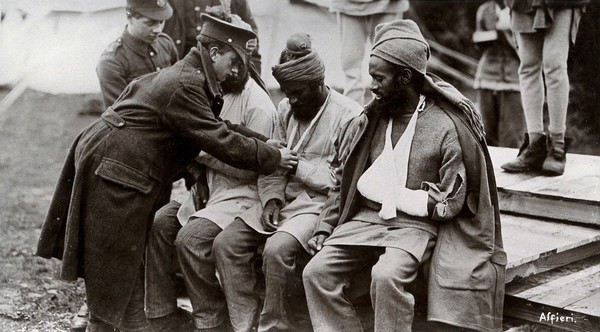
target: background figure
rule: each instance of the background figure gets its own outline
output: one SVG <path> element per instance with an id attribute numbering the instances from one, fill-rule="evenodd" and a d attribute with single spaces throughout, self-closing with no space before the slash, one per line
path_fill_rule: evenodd
<path id="1" fill-rule="evenodd" d="M 169 0 L 174 9 L 174 14 L 172 18 L 166 21 L 164 30 L 174 41 L 178 52 L 181 57 L 189 52 L 191 48 L 196 46 L 197 42 L 196 38 L 201 29 L 202 24 L 201 13 L 207 13 L 217 17 L 222 16 L 220 12 L 228 14 L 236 14 L 245 22 L 249 24 L 254 32 L 258 35 L 258 29 L 246 0 Z M 261 58 L 258 47 L 252 53 L 252 63 L 258 73 L 261 73 Z"/>
<path id="2" fill-rule="evenodd" d="M 473 41 L 483 52 L 478 64 L 474 86 L 477 91 L 478 106 L 482 115 L 488 145 L 517 148 L 525 129 L 525 122 L 521 102 L 518 72 L 519 60 L 515 47 L 513 36 L 509 26 L 508 7 L 501 11 L 502 0 L 489 0 L 478 8 L 476 19 L 476 30 L 473 35 Z M 500 20 L 501 15 L 506 19 Z"/>
<path id="3" fill-rule="evenodd" d="M 122 35 L 115 41 L 108 46 L 99 59 L 96 70 L 99 81 L 105 108 L 111 106 L 128 84 L 134 79 L 142 75 L 166 68 L 178 61 L 178 54 L 174 44 L 170 37 L 162 32 L 166 20 L 172 16 L 173 10 L 166 0 L 152 2 L 150 6 L 146 5 L 146 1 L 140 0 L 128 0 L 126 11 L 128 23 Z"/>
<path id="4" fill-rule="evenodd" d="M 368 54 L 366 44 L 373 41 L 374 28 L 379 24 L 402 18 L 404 13 L 409 9 L 409 0 L 364 0 L 360 1 L 352 0 L 332 0 L 330 10 L 337 13 L 338 25 L 341 41 L 340 60 L 345 76 L 345 80 L 343 84 L 343 94 L 363 106 L 365 100 L 366 86 L 363 81 L 363 65 L 365 54 Z"/>
<path id="5" fill-rule="evenodd" d="M 589 0 L 562 1 L 558 0 L 531 1 L 521 0 L 505 0 L 506 4 L 511 10 L 511 27 L 516 37 L 520 61 L 519 73 L 522 101 L 527 127 L 527 135 L 522 149 L 517 158 L 501 166 L 505 171 L 514 172 L 539 171 L 553 176 L 563 174 L 566 160 L 566 148 L 565 141 L 566 121 L 569 93 L 569 80 L 567 70 L 567 62 L 570 44 L 574 43 L 581 17 Z M 543 118 L 543 107 L 545 98 L 547 100 L 549 119 L 548 129 L 549 137 L 545 134 Z"/>

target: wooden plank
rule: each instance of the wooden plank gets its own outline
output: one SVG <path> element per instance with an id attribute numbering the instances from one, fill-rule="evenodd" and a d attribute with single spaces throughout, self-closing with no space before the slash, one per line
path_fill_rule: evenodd
<path id="1" fill-rule="evenodd" d="M 565 172 L 562 176 L 554 177 L 543 176 L 539 173 L 506 173 L 499 166 L 515 157 L 517 153 L 517 149 L 490 147 L 490 151 L 493 161 L 499 194 L 501 211 L 517 213 L 534 216 L 587 224 L 600 225 L 600 157 L 576 154 L 568 154 Z"/>
<path id="2" fill-rule="evenodd" d="M 579 200 L 572 200 L 567 198 L 536 194 L 520 191 L 509 190 L 498 188 L 500 210 L 504 212 L 510 212 L 533 216 L 534 217 L 548 218 L 552 219 L 592 225 L 600 225 L 600 206 L 593 202 L 587 202 Z"/>
<path id="3" fill-rule="evenodd" d="M 528 217 L 502 214 L 501 217 L 504 248 L 508 255 L 507 276 L 507 282 L 516 277 L 525 277 L 580 260 L 600 252 L 600 229 L 593 228 L 550 221 L 546 221 Z"/>
<path id="4" fill-rule="evenodd" d="M 579 312 L 592 316 L 600 316 L 600 291 L 591 296 L 584 299 L 564 308 L 567 310 Z M 599 329 L 596 331 L 600 330 L 600 323 L 595 326 Z"/>
<path id="5" fill-rule="evenodd" d="M 537 259 L 518 265 L 507 267 L 506 276 L 506 283 L 516 279 L 523 278 L 541 273 L 562 266 L 596 255 L 600 252 L 600 242 L 592 242 L 577 248 L 555 253 L 549 252 L 546 256 L 542 255 Z"/>
<path id="6" fill-rule="evenodd" d="M 522 319 L 551 328 L 562 329 L 567 331 L 588 332 L 597 332 L 600 325 L 600 318 L 596 315 L 592 315 L 580 312 L 573 311 L 533 302 L 513 296 L 509 295 L 505 296 L 504 316 L 512 317 Z M 561 322 L 561 316 L 563 321 Z"/>
<path id="7" fill-rule="evenodd" d="M 556 279 L 546 284 L 535 287 L 519 295 L 519 297 L 526 298 L 532 301 L 551 305 L 562 308 L 592 296 L 600 291 L 600 266 L 580 271 L 570 276 Z M 600 301 L 597 305 L 598 312 L 600 315 Z"/>
<path id="8" fill-rule="evenodd" d="M 580 271 L 600 264 L 600 255 L 594 255 L 594 256 L 548 271 L 525 278 L 512 281 L 506 285 L 506 295 L 515 295 L 527 290 L 552 281 L 556 279 L 571 275 Z"/>

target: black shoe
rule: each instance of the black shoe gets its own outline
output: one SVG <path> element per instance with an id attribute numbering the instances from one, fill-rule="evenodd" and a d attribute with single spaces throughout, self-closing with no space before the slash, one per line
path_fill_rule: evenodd
<path id="1" fill-rule="evenodd" d="M 543 173 L 549 176 L 558 176 L 563 174 L 565 169 L 566 159 L 567 144 L 563 141 L 554 141 L 550 138 L 550 147 L 547 156 L 544 161 L 542 168 Z"/>
<path id="2" fill-rule="evenodd" d="M 517 158 L 502 165 L 501 168 L 508 172 L 524 172 L 537 171 L 541 170 L 548 153 L 547 150 L 547 139 L 546 135 L 543 135 L 534 142 L 529 142 L 529 135 L 526 133 L 524 142 L 518 154 Z"/>

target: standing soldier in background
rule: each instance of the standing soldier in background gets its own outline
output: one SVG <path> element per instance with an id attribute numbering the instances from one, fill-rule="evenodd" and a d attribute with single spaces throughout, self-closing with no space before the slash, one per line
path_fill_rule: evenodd
<path id="1" fill-rule="evenodd" d="M 363 63 L 366 52 L 365 43 L 373 41 L 374 29 L 378 24 L 403 18 L 403 13 L 409 9 L 409 0 L 332 0 L 330 10 L 337 14 L 337 24 L 341 40 L 340 59 L 343 72 L 345 76 L 343 84 L 343 94 L 363 106 L 365 99 L 366 86 L 363 82 Z"/>
<path id="2" fill-rule="evenodd" d="M 88 107 L 87 113 L 100 113 L 113 104 L 129 83 L 139 76 L 166 68 L 178 61 L 178 55 L 173 42 L 169 36 L 161 32 L 165 21 L 172 16 L 173 11 L 167 0 L 150 1 L 142 0 L 127 0 L 126 12 L 128 23 L 121 36 L 107 47 L 99 59 L 96 70 L 100 85 L 104 107 L 93 107 L 94 100 L 89 101 L 86 106 Z M 72 321 L 71 331 L 84 331 L 87 325 L 89 313 L 85 302 Z M 163 194 L 161 206 L 165 204 L 170 200 L 171 188 L 166 188 Z"/>
<path id="3" fill-rule="evenodd" d="M 191 48 L 196 46 L 197 42 L 196 38 L 200 31 L 203 23 L 201 16 L 202 13 L 207 13 L 217 17 L 225 15 L 236 14 L 245 22 L 249 24 L 254 32 L 258 35 L 258 29 L 246 0 L 170 0 L 174 8 L 174 16 L 165 22 L 164 32 L 174 40 L 178 53 L 182 56 L 188 53 Z M 261 68 L 261 58 L 257 47 L 252 54 L 252 62 L 253 68 L 260 76 Z M 251 75 L 254 76 L 251 71 Z"/>
<path id="4" fill-rule="evenodd" d="M 520 61 L 519 73 L 522 101 L 527 129 L 527 133 L 517 157 L 501 166 L 506 172 L 519 172 L 540 171 L 549 176 L 563 175 L 565 166 L 567 146 L 565 141 L 566 123 L 570 87 L 567 66 L 570 44 L 574 44 L 580 20 L 590 0 L 540 0 L 536 1 L 526 0 L 504 0 L 511 11 L 511 28 L 516 37 Z M 545 100 L 548 107 L 548 136 L 544 127 L 543 112 Z"/>
<path id="5" fill-rule="evenodd" d="M 96 69 L 99 80 L 105 108 L 111 106 L 128 84 L 134 79 L 142 75 L 168 67 L 178 61 L 178 55 L 174 43 L 168 35 L 162 32 L 166 20 L 172 16 L 173 10 L 166 0 L 151 1 L 143 0 L 127 0 L 126 12 L 128 23 L 125 30 L 119 38 L 108 46 L 101 56 Z"/>
<path id="6" fill-rule="evenodd" d="M 483 52 L 479 61 L 475 77 L 474 87 L 477 91 L 477 98 L 486 133 L 486 140 L 488 145 L 506 147 L 517 148 L 525 128 L 525 121 L 521 104 L 518 70 L 519 62 L 513 35 L 509 25 L 508 8 L 501 9 L 502 0 L 488 0 L 479 7 L 476 16 L 476 30 L 473 35 L 473 42 Z"/>

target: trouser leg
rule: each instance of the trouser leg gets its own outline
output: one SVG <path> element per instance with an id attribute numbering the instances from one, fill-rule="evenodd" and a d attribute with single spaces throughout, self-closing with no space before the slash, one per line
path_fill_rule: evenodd
<path id="1" fill-rule="evenodd" d="M 236 219 L 215 238 L 213 247 L 216 265 L 227 302 L 230 320 L 234 331 L 249 331 L 253 326 L 258 316 L 260 299 L 257 290 L 257 276 L 255 268 L 258 247 L 265 242 L 267 235 L 261 234 L 245 224 L 241 219 Z"/>
<path id="2" fill-rule="evenodd" d="M 517 40 L 519 57 L 521 62 L 519 69 L 519 77 L 521 92 L 522 102 L 528 133 L 541 133 L 544 131 L 543 120 L 544 86 L 542 72 L 542 61 L 543 35 L 540 31 L 536 33 L 516 33 L 515 35 Z"/>
<path id="3" fill-rule="evenodd" d="M 554 11 L 554 15 L 553 24 L 544 35 L 543 46 L 543 67 L 546 83 L 546 92 L 548 107 L 549 122 L 548 127 L 550 133 L 564 133 L 566 129 L 566 119 L 569 95 L 569 81 L 567 69 L 567 64 L 570 42 L 570 35 L 573 9 L 559 9 Z"/>
<path id="4" fill-rule="evenodd" d="M 259 331 L 275 331 L 288 330 L 292 327 L 286 310 L 289 306 L 287 302 L 287 286 L 289 281 L 294 278 L 297 266 L 296 264 L 297 256 L 302 255 L 308 255 L 296 238 L 289 234 L 284 232 L 277 232 L 267 239 L 263 254 L 263 271 L 265 278 L 265 298 L 259 321 Z M 296 299 L 300 301 L 303 299 Z"/>
<path id="5" fill-rule="evenodd" d="M 411 254 L 401 249 L 391 248 L 386 248 L 385 253 L 380 256 L 378 261 L 373 267 L 371 273 L 371 283 L 370 292 L 372 305 L 375 313 L 374 322 L 374 330 L 377 332 L 411 331 L 414 314 L 414 305 L 415 301 L 413 295 L 406 290 L 405 286 L 414 281 L 417 276 L 419 265 L 430 257 L 435 241 L 431 239 L 423 256 L 418 259 Z"/>
<path id="6" fill-rule="evenodd" d="M 146 295 L 146 313 L 149 318 L 158 318 L 176 312 L 177 308 L 175 287 L 174 280 L 178 262 L 174 243 L 177 235 L 181 227 L 176 215 L 181 204 L 175 201 L 171 201 L 157 212 L 149 236 L 146 251 L 145 283 Z"/>
<path id="7" fill-rule="evenodd" d="M 368 40 L 369 34 L 365 25 L 365 17 L 359 16 L 351 16 L 340 13 L 338 16 L 338 26 L 341 39 L 340 62 L 345 76 L 343 86 L 343 94 L 361 105 L 364 105 L 364 100 L 365 88 L 362 76 L 363 68 L 362 68 L 365 51 L 365 44 Z"/>
<path id="8" fill-rule="evenodd" d="M 141 268 L 139 276 L 128 304 L 126 308 L 120 328 L 121 332 L 153 332 L 146 317 L 144 309 L 144 272 Z"/>
<path id="9" fill-rule="evenodd" d="M 96 316 L 93 311 L 90 311 L 90 319 L 86 331 L 91 332 L 111 332 L 115 331 L 132 332 L 151 332 L 152 330 L 144 311 L 144 272 L 142 267 L 141 267 L 130 298 L 125 309 L 121 325 L 117 327 L 105 322 Z"/>
<path id="10" fill-rule="evenodd" d="M 488 89 L 477 89 L 477 97 L 486 135 L 485 135 L 488 146 L 498 146 L 499 144 L 498 134 L 499 128 L 499 118 L 496 92 Z"/>
<path id="11" fill-rule="evenodd" d="M 525 120 L 521 103 L 521 97 L 519 91 L 499 91 L 499 111 L 498 146 L 516 148 L 520 146 L 522 142 L 523 135 L 526 131 Z"/>
<path id="12" fill-rule="evenodd" d="M 352 304 L 345 295 L 345 290 L 349 285 L 354 274 L 362 269 L 367 268 L 376 262 L 378 255 L 382 253 L 378 248 L 368 247 L 340 246 L 326 245 L 310 260 L 303 272 L 303 279 L 311 320 L 314 330 L 318 332 L 341 331 L 362 331 L 361 322 Z"/>
<path id="13" fill-rule="evenodd" d="M 190 298 L 194 323 L 197 328 L 210 328 L 219 326 L 224 322 L 226 315 L 225 299 L 216 276 L 216 271 L 212 249 L 214 238 L 221 232 L 221 228 L 210 220 L 202 218 L 193 218 L 178 232 L 175 242 L 179 263 Z"/>

